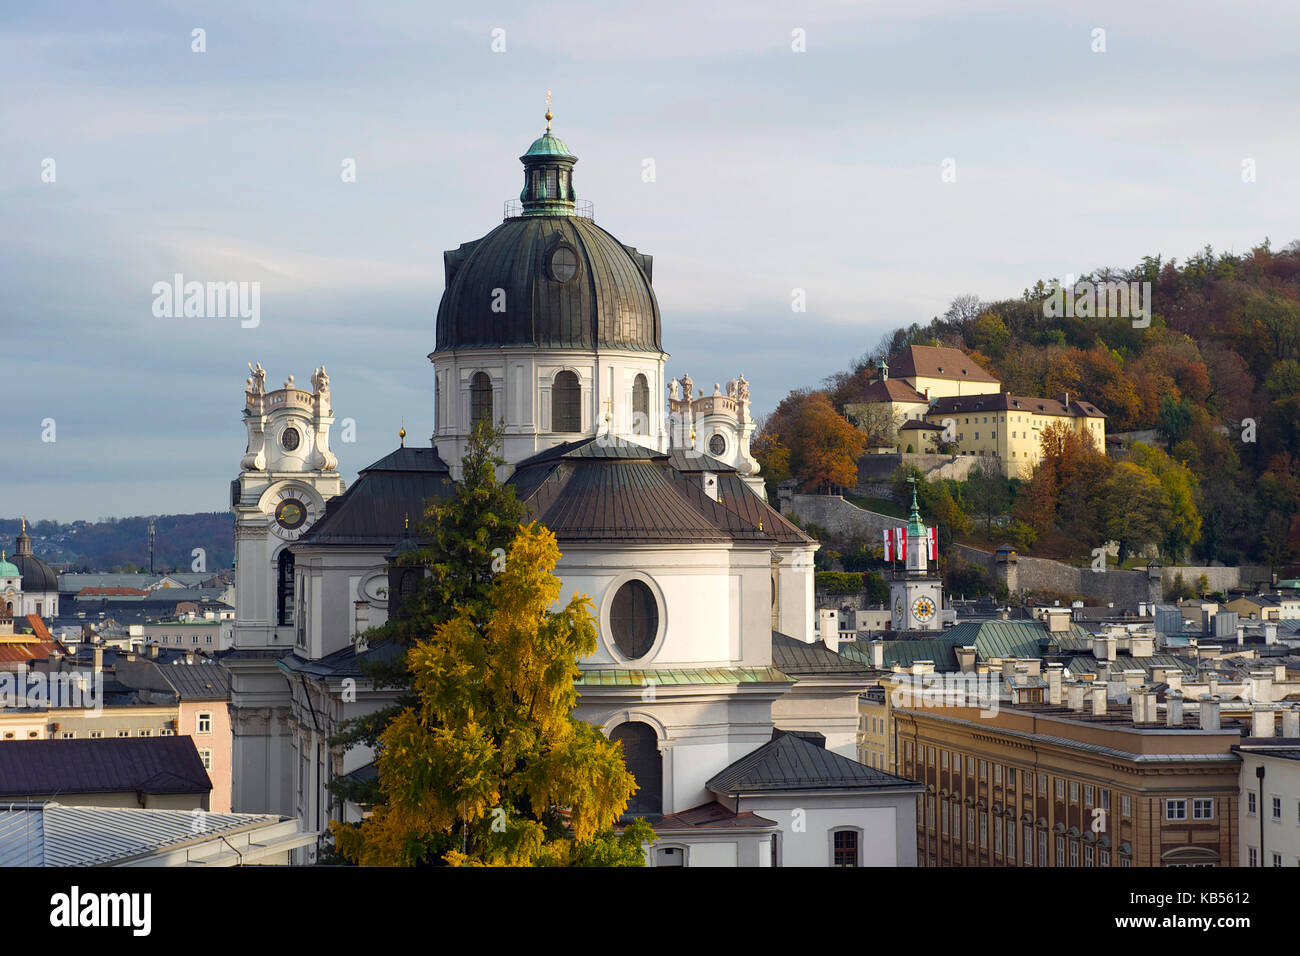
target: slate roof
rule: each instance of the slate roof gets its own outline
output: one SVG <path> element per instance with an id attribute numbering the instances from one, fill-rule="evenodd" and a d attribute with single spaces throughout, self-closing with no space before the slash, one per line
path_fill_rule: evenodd
<path id="1" fill-rule="evenodd" d="M 0 866 L 102 866 L 133 857 L 280 822 L 288 819 L 272 815 L 204 813 L 202 832 L 196 835 L 192 811 L 126 808 L 73 807 L 51 802 L 40 806 L 0 806 Z"/>
<path id="2" fill-rule="evenodd" d="M 229 700 L 231 696 L 232 677 L 230 671 L 221 664 L 214 661 L 207 661 L 190 665 L 177 663 L 159 666 L 159 670 L 165 680 L 176 692 L 180 700 Z"/>
<path id="3" fill-rule="evenodd" d="M 369 545 L 388 548 L 407 534 L 406 522 L 408 515 L 413 524 L 423 519 L 426 503 L 430 499 L 446 500 L 455 492 L 448 467 L 435 448 L 400 447 L 359 472 L 358 478 L 344 493 L 328 500 L 324 514 L 297 540 L 300 545 Z"/>
<path id="4" fill-rule="evenodd" d="M 203 766 L 192 738 L 187 736 L 0 741 L 0 797 L 16 798 L 55 794 L 138 792 L 150 794 L 205 794 L 211 791 L 212 784 Z"/>
<path id="5" fill-rule="evenodd" d="M 920 376 L 924 377 L 983 382 L 998 382 L 999 380 L 985 370 L 961 350 L 955 348 L 912 345 L 891 360 L 891 377 L 903 378 Z"/>
<path id="6" fill-rule="evenodd" d="M 783 673 L 796 678 L 818 676 L 865 677 L 873 672 L 871 668 L 856 660 L 845 657 L 831 650 L 820 642 L 806 643 L 773 630 L 772 635 L 772 653 L 773 665 Z"/>
<path id="7" fill-rule="evenodd" d="M 944 414 L 969 413 L 980 411 L 1001 411 L 1016 412 L 1020 411 L 1049 416 L 1105 418 L 1104 414 L 1093 404 L 1083 401 L 1071 401 L 1068 407 L 1058 400 L 1038 397 L 1018 396 L 1003 392 L 995 394 L 944 397 L 933 400 L 928 415 Z"/>
<path id="8" fill-rule="evenodd" d="M 764 683 L 791 684 L 793 680 L 775 667 L 714 667 L 702 668 L 631 669 L 615 668 L 585 668 L 574 682 L 577 687 L 625 686 L 644 687 L 652 683 L 659 686 L 693 686 Z"/>
<path id="9" fill-rule="evenodd" d="M 920 791 L 923 785 L 880 771 L 819 747 L 793 734 L 785 734 L 741 758 L 711 778 L 706 784 L 707 788 L 719 794 L 739 794 L 769 792 L 818 790 L 889 790 Z"/>
<path id="10" fill-rule="evenodd" d="M 615 438 L 597 436 L 555 446 L 519 463 L 509 480 L 533 517 L 549 527 L 560 540 L 615 544 L 638 543 L 719 543 L 739 542 L 807 544 L 812 541 L 753 492 L 731 467 L 715 459 L 699 462 L 692 456 L 666 454 Z M 693 472 L 717 469 L 719 501 L 706 494 Z M 673 465 L 674 459 L 691 471 L 684 472 Z"/>
<path id="11" fill-rule="evenodd" d="M 354 645 L 350 645 L 321 658 L 312 660 L 298 656 L 295 652 L 280 658 L 277 664 L 281 669 L 293 673 L 301 673 L 311 677 L 334 680 L 347 678 L 370 679 L 361 666 L 366 661 L 388 661 L 404 652 L 394 641 L 383 641 L 370 646 L 359 655 Z"/>
<path id="12" fill-rule="evenodd" d="M 774 828 L 778 826 L 776 822 L 749 811 L 744 811 L 738 814 L 717 802 L 713 801 L 687 810 L 665 816 L 654 824 L 655 833 L 692 831 L 701 830 L 715 830 L 765 828 Z"/>

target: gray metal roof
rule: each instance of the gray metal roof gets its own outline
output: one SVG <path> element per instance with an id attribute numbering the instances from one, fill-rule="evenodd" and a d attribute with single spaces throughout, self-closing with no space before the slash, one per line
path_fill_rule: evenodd
<path id="1" fill-rule="evenodd" d="M 743 757 L 717 774 L 706 783 L 707 788 L 720 794 L 784 791 L 863 789 L 921 789 L 921 785 L 867 766 L 817 746 L 793 734 L 787 733 Z"/>
<path id="2" fill-rule="evenodd" d="M 159 664 L 159 670 L 166 681 L 174 689 L 181 700 L 229 700 L 231 696 L 232 677 L 230 671 L 221 664 L 210 660 L 203 660 L 191 665 L 181 663 Z"/>
<path id="3" fill-rule="evenodd" d="M 424 519 L 426 503 L 432 499 L 444 500 L 454 495 L 455 489 L 448 467 L 435 448 L 401 447 L 359 472 L 358 478 L 344 493 L 329 500 L 325 512 L 297 542 L 301 545 L 367 545 L 390 548 L 407 534 L 407 518 L 415 526 Z"/>
<path id="4" fill-rule="evenodd" d="M 806 643 L 773 630 L 772 635 L 772 647 L 773 665 L 782 672 L 793 677 L 830 676 L 850 677 L 857 676 L 866 677 L 873 670 L 864 664 L 836 653 L 820 642 Z"/>
<path id="5" fill-rule="evenodd" d="M 660 314 L 651 283 L 652 258 L 624 245 L 591 220 L 572 216 L 532 216 L 508 220 L 483 237 L 444 254 L 446 287 L 437 312 L 436 352 L 465 348 L 510 347 L 580 349 L 613 348 L 662 352 Z M 549 254 L 559 242 L 573 248 L 579 264 L 577 274 L 570 281 L 554 281 L 549 274 Z M 495 290 L 504 290 L 504 312 L 499 311 L 503 297 Z"/>
<path id="6" fill-rule="evenodd" d="M 91 866 L 106 865 L 143 854 L 182 847 L 187 844 L 205 842 L 218 835 L 280 823 L 284 818 L 272 815 L 203 813 L 201 818 L 192 811 L 64 806 L 55 802 L 43 805 L 0 806 L 0 866 Z"/>

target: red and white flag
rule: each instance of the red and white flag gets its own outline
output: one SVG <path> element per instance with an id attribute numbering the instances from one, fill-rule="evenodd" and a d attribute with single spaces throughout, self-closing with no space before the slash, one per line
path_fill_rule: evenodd
<path id="1" fill-rule="evenodd" d="M 937 561 L 938 554 L 937 541 L 937 527 L 933 526 L 926 529 L 928 557 L 931 560 Z"/>
<path id="2" fill-rule="evenodd" d="M 897 560 L 906 561 L 907 557 L 908 537 L 907 527 L 901 527 L 896 530 L 896 544 Z"/>
<path id="3" fill-rule="evenodd" d="M 884 545 L 883 543 L 883 558 L 885 562 L 889 562 L 893 561 L 893 533 L 892 529 L 885 529 L 883 532 Z"/>

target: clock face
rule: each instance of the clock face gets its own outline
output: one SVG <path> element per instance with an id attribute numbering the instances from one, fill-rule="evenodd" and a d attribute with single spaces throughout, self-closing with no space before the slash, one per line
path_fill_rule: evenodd
<path id="1" fill-rule="evenodd" d="M 293 540 L 300 536 L 314 519 L 314 509 L 312 504 L 292 491 L 284 491 L 277 498 L 273 513 L 274 521 L 270 529 L 282 538 Z"/>
<path id="2" fill-rule="evenodd" d="M 927 620 L 934 614 L 935 610 L 934 602 L 929 597 L 920 597 L 912 604 L 912 609 L 915 616 L 922 621 Z"/>
<path id="3" fill-rule="evenodd" d="M 301 436 L 297 428 L 290 426 L 281 434 L 281 443 L 283 448 L 288 451 L 292 451 L 297 449 L 301 440 Z"/>
<path id="4" fill-rule="evenodd" d="M 726 450 L 726 442 L 724 437 L 718 433 L 710 437 L 709 448 L 711 454 L 716 457 L 722 456 Z"/>

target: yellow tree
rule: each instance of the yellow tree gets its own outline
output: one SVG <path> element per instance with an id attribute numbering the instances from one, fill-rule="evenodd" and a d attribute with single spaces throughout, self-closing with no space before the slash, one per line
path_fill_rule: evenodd
<path id="1" fill-rule="evenodd" d="M 655 837 L 645 821 L 635 821 L 617 835 L 612 828 L 637 786 L 624 764 L 621 745 L 573 716 L 579 660 L 596 650 L 596 626 L 589 597 L 576 595 L 559 611 L 548 610 L 560 598 L 561 582 L 553 573 L 560 553 L 553 533 L 535 523 L 520 528 L 478 614 L 466 607 L 409 650 L 407 658 L 417 701 L 400 711 L 380 737 L 376 764 L 384 802 L 358 826 L 332 824 L 340 854 L 363 865 L 410 865 L 441 862 L 456 865 L 642 865 L 641 843 Z M 441 859 L 429 859 L 431 847 L 442 849 Z"/>

